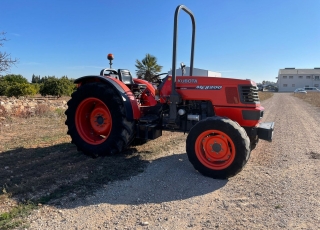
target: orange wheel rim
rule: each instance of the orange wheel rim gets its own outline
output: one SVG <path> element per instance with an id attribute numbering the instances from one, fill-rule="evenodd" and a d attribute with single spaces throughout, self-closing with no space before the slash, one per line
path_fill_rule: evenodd
<path id="1" fill-rule="evenodd" d="M 230 137 L 223 132 L 216 130 L 207 130 L 199 135 L 197 139 L 196 138 L 195 149 L 196 155 L 198 159 L 202 164 L 208 168 L 215 170 L 222 170 L 226 168 L 231 165 L 234 160 L 235 156 L 235 147 L 233 142 Z"/>
<path id="2" fill-rule="evenodd" d="M 110 134 L 112 127 L 112 119 L 111 114 L 107 106 L 100 100 L 96 98 L 87 98 L 80 103 L 76 111 L 75 118 L 76 127 L 79 134 L 82 139 L 86 142 L 90 144 L 97 145 L 103 143 L 107 139 Z"/>

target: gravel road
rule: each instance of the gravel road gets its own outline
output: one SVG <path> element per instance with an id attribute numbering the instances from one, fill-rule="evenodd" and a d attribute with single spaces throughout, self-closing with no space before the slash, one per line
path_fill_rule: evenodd
<path id="1" fill-rule="evenodd" d="M 185 145 L 184 141 L 179 142 L 175 148 L 153 160 L 145 171 L 129 180 L 106 184 L 92 196 L 59 206 L 44 206 L 40 209 L 35 211 L 28 218 L 30 222 L 30 229 L 155 229 L 320 229 L 320 108 L 313 107 L 288 93 L 275 93 L 273 97 L 262 103 L 265 108 L 265 113 L 263 121 L 275 121 L 275 129 L 273 142 L 260 141 L 257 147 L 251 154 L 250 160 L 242 172 L 228 180 L 216 180 L 205 177 L 196 172 L 189 162 L 185 153 Z"/>

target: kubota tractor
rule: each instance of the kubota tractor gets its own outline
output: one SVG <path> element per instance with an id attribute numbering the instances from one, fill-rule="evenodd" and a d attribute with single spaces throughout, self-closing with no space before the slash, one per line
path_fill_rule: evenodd
<path id="1" fill-rule="evenodd" d="M 68 102 L 68 107 L 66 111 L 68 132 L 79 151 L 94 157 L 119 153 L 129 146 L 134 139 L 147 140 L 152 140 L 161 136 L 164 129 L 175 131 L 187 132 L 186 149 L 188 157 L 194 168 L 204 175 L 214 178 L 227 178 L 240 172 L 248 160 L 251 152 L 260 139 L 271 141 L 275 122 L 263 123 L 259 122 L 263 115 L 264 109 L 260 104 L 257 85 L 252 81 L 217 77 L 193 76 L 193 63 L 195 36 L 195 20 L 191 11 L 181 4 L 176 8 L 174 20 L 172 75 L 167 75 L 155 89 L 153 84 L 144 80 L 133 78 L 128 70 L 122 69 L 115 70 L 111 68 L 113 55 L 109 53 L 110 68 L 104 69 L 97 75 L 81 77 L 74 82 L 79 86 Z M 186 76 L 176 76 L 176 57 L 178 16 L 181 9 L 191 16 L 192 26 L 192 38 L 190 68 L 190 74 Z"/>

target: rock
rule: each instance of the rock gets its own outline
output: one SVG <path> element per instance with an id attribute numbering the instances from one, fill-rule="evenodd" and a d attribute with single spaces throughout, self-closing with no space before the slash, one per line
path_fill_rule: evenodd
<path id="1" fill-rule="evenodd" d="M 12 111 L 12 105 L 8 103 L 8 104 L 3 105 L 3 106 L 5 110 L 5 111 L 10 112 Z"/>
<path id="2" fill-rule="evenodd" d="M 34 102 L 30 102 L 29 101 L 28 106 L 33 107 L 34 107 L 38 104 Z"/>
<path id="3" fill-rule="evenodd" d="M 146 226 L 150 224 L 147 222 L 141 222 L 140 225 L 142 226 Z"/>
<path id="4" fill-rule="evenodd" d="M 29 113 L 32 115 L 38 107 L 39 105 L 44 106 L 42 105 L 46 105 L 53 111 L 58 108 L 65 109 L 67 108 L 67 101 L 65 100 L 49 100 L 43 99 L 37 100 L 20 97 L 19 99 L 0 96 L 0 102 L 1 108 L 0 113 L 3 117 L 3 114 L 10 115 L 15 115 L 19 116 L 20 114 Z"/>

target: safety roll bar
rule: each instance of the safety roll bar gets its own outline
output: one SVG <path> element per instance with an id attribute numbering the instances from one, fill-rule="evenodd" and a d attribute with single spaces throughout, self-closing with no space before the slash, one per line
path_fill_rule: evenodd
<path id="1" fill-rule="evenodd" d="M 179 103 L 180 98 L 176 90 L 176 57 L 177 51 L 178 23 L 178 19 L 179 13 L 181 9 L 185 11 L 190 16 L 192 23 L 192 40 L 191 47 L 190 68 L 190 76 L 194 75 L 193 74 L 193 64 L 194 56 L 195 34 L 195 19 L 193 13 L 187 7 L 183 5 L 179 5 L 175 10 L 174 23 L 173 47 L 172 69 L 172 88 L 170 98 L 170 110 L 169 123 L 173 123 L 175 122 L 176 114 L 177 114 L 176 109 L 176 104 Z"/>

